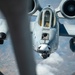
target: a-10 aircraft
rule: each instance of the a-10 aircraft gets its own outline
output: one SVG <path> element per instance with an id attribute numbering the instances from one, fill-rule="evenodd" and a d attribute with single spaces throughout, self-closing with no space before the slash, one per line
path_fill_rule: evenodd
<path id="1" fill-rule="evenodd" d="M 34 50 L 39 53 L 42 57 L 43 58 L 45 59 L 50 56 L 50 54 L 54 52 L 58 49 L 59 37 L 60 36 L 70 36 L 74 38 L 71 38 L 70 43 L 70 47 L 73 52 L 75 52 L 75 28 L 74 30 L 75 26 L 75 25 L 67 25 L 67 26 L 63 24 L 62 25 L 59 21 L 59 18 L 63 18 L 63 19 L 65 18 L 70 19 L 74 19 L 75 17 L 75 0 L 62 0 L 60 4 L 57 9 L 53 10 L 51 6 L 49 4 L 47 7 L 43 8 L 40 6 L 38 1 L 37 0 L 33 0 L 32 5 L 32 9 L 31 7 L 28 14 L 34 16 L 35 16 L 38 11 L 38 14 L 35 22 L 33 26 L 32 32 L 31 35 L 32 33 L 33 44 Z M 0 24 L 3 24 L 1 25 L 0 25 L 0 43 L 2 44 L 5 39 L 7 31 L 6 29 L 7 29 L 6 26 L 2 28 L 5 28 L 4 30 L 1 30 L 2 29 L 1 26 L 6 25 L 2 23 L 1 23 L 2 21 L 0 20 Z M 5 29 L 6 31 L 4 31 Z"/>

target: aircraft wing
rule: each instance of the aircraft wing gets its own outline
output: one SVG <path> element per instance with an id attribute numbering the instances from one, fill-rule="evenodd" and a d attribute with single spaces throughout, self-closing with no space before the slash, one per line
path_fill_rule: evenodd
<path id="1" fill-rule="evenodd" d="M 61 11 L 58 11 L 56 12 L 58 17 L 62 19 L 66 18 L 61 14 Z"/>
<path id="2" fill-rule="evenodd" d="M 39 15 L 40 10 L 39 12 L 38 10 L 31 16 L 35 16 Z"/>
<path id="3" fill-rule="evenodd" d="M 65 24 L 58 23 L 60 24 L 59 27 L 59 36 L 69 36 L 73 37 L 75 34 L 75 25 L 71 25 L 67 23 Z"/>
<path id="4" fill-rule="evenodd" d="M 62 15 L 61 10 L 61 2 L 59 5 L 55 10 L 56 13 L 59 18 L 66 18 Z"/>

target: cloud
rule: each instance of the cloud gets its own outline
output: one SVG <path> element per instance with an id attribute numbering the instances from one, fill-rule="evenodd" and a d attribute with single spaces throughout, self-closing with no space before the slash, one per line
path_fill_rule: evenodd
<path id="1" fill-rule="evenodd" d="M 57 55 L 56 51 L 55 53 L 51 54 L 52 55 L 48 58 L 38 63 L 36 69 L 38 75 L 56 75 L 53 73 L 58 72 L 58 68 L 55 67 L 60 65 L 58 64 L 61 64 L 63 62 L 63 58 L 62 60 L 61 55 L 60 57 L 58 53 Z"/>
<path id="2" fill-rule="evenodd" d="M 1 50 L 0 48 L 0 71 L 5 75 L 20 75 L 18 73 L 18 69 L 16 63 L 15 57 L 13 51 L 12 52 L 13 48 L 12 50 L 10 39 L 9 41 L 8 38 L 2 46 L 0 46 Z"/>
<path id="3" fill-rule="evenodd" d="M 37 74 L 40 75 L 54 75 L 54 74 L 50 72 L 50 68 L 52 68 L 47 65 L 39 64 L 38 65 L 36 69 L 37 69 Z"/>

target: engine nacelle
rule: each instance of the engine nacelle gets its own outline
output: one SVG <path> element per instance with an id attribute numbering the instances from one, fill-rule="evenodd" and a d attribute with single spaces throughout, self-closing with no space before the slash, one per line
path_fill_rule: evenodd
<path id="1" fill-rule="evenodd" d="M 75 38 L 71 38 L 70 43 L 70 49 L 73 51 L 71 52 L 75 52 Z"/>
<path id="2" fill-rule="evenodd" d="M 40 5 L 39 4 L 38 0 L 31 0 L 31 3 L 29 7 L 29 13 L 27 13 L 31 15 L 34 14 L 37 10 L 41 11 L 42 9 Z"/>
<path id="3" fill-rule="evenodd" d="M 67 18 L 75 18 L 75 0 L 62 0 L 62 2 L 60 4 L 60 9 L 63 16 Z"/>

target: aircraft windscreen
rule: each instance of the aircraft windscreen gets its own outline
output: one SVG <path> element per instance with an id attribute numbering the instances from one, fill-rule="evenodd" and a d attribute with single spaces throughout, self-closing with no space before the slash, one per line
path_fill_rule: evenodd
<path id="1" fill-rule="evenodd" d="M 50 21 L 50 12 L 48 11 L 45 12 L 44 21 L 44 27 L 49 27 Z"/>
<path id="2" fill-rule="evenodd" d="M 75 25 L 75 19 L 65 19 L 67 18 L 63 19 L 61 18 L 59 19 L 60 23 L 61 23 L 65 25 Z M 66 20 L 66 21 L 65 22 L 65 20 Z"/>

